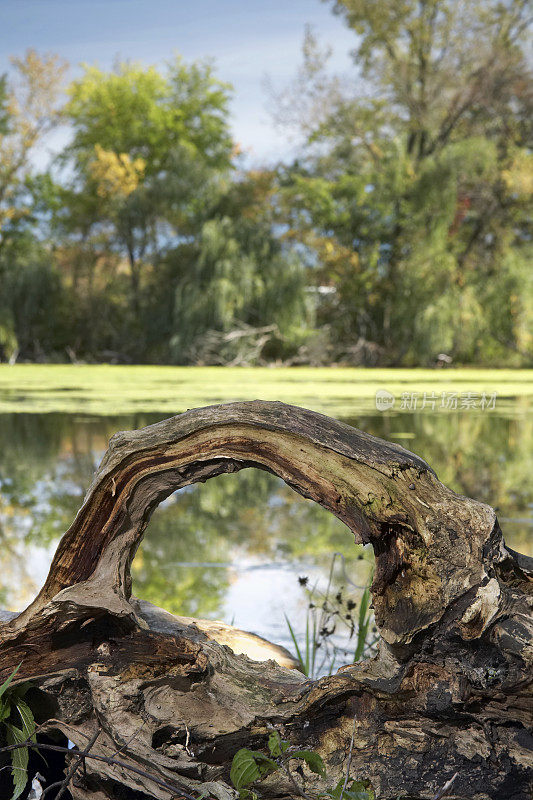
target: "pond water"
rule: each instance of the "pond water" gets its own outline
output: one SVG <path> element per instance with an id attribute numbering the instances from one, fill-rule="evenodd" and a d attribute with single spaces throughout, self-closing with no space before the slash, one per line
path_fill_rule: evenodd
<path id="1" fill-rule="evenodd" d="M 272 475 L 255 469 L 212 479 L 205 484 L 186 488 L 169 498 L 155 511 L 133 565 L 134 593 L 175 613 L 224 620 L 291 647 L 284 615 L 288 615 L 297 630 L 303 631 L 308 600 L 298 578 L 309 577 L 308 586 L 325 584 L 333 552 L 343 553 L 345 576 L 339 568 L 334 575 L 335 590 L 350 580 L 349 591 L 357 597 L 371 576 L 373 553 L 354 544 L 350 533 L 338 520 L 315 504 L 305 500 Z M 59 538 L 72 521 L 110 438 L 116 430 L 141 427 L 161 419 L 162 415 L 94 416 L 51 414 L 0 414 L 0 607 L 18 611 L 30 602 L 43 582 Z M 426 459 L 443 482 L 459 492 L 495 506 L 507 543 L 515 549 L 533 556 L 533 415 L 529 404 L 516 399 L 502 410 L 430 411 L 362 414 L 344 421 L 380 437 L 399 443 Z"/>

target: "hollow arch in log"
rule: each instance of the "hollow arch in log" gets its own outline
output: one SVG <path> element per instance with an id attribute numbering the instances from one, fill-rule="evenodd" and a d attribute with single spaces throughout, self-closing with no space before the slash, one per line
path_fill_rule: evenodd
<path id="1" fill-rule="evenodd" d="M 358 543 L 372 543 L 376 557 L 376 575 L 373 588 L 377 622 L 383 636 L 389 643 L 408 643 L 416 633 L 437 621 L 451 601 L 482 580 L 481 553 L 495 531 L 495 514 L 490 507 L 457 497 L 440 484 L 427 464 L 412 453 L 319 414 L 280 403 L 250 402 L 196 409 L 144 429 L 115 435 L 78 515 L 59 545 L 43 590 L 19 620 L 19 625 L 53 598 L 66 603 L 74 586 L 79 601 L 81 583 L 89 605 L 94 593 L 100 606 L 104 595 L 109 593 L 114 611 L 123 602 L 124 613 L 132 613 L 127 606 L 131 584 L 129 568 L 154 507 L 175 490 L 225 472 L 232 472 L 252 466 L 273 472 L 302 495 L 320 504 L 347 525 Z M 446 561 L 453 570 L 443 570 Z M 453 566 L 448 560 L 453 549 Z"/>
<path id="2" fill-rule="evenodd" d="M 532 641 L 530 563 L 505 547 L 493 508 L 449 491 L 419 456 L 319 414 L 280 403 L 253 401 L 193 410 L 144 429 L 115 435 L 76 518 L 59 545 L 43 590 L 26 610 L 0 626 L 0 680 L 22 659 L 20 678 L 31 678 L 57 700 L 56 716 L 71 740 L 102 724 L 108 737 L 135 761 L 149 764 L 167 779 L 178 774 L 190 787 L 201 779 L 220 777 L 220 791 L 226 792 L 230 760 L 237 747 L 263 741 L 274 723 L 296 744 L 311 744 L 323 755 L 333 776 L 341 774 L 354 716 L 358 726 L 359 750 L 353 760 L 360 777 L 371 777 L 380 797 L 421 796 L 454 768 L 461 771 L 470 796 L 496 799 L 511 780 L 517 789 L 507 797 L 524 800 L 531 785 L 529 766 L 533 766 L 530 740 Z M 318 502 L 344 522 L 359 542 L 372 544 L 377 562 L 372 592 L 376 619 L 383 641 L 377 659 L 312 683 L 283 669 L 238 658 L 162 612 L 154 612 L 131 597 L 130 565 L 154 507 L 177 488 L 252 465 L 273 472 L 304 496 Z M 151 735 L 124 746 L 140 713 Z M 194 746 L 172 760 L 183 728 L 192 730 Z M 270 797 L 291 797 L 291 788 L 273 785 Z M 74 797 L 91 797 L 87 783 Z M 153 797 L 168 796 L 147 782 Z M 83 709 L 64 699 L 71 691 Z M 110 767 L 105 780 L 118 780 Z"/>

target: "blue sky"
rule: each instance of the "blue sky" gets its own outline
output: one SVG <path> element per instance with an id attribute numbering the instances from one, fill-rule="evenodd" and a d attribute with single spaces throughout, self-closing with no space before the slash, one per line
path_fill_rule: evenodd
<path id="1" fill-rule="evenodd" d="M 0 0 L 0 72 L 9 69 L 9 55 L 21 55 L 29 46 L 43 52 L 56 52 L 70 63 L 72 76 L 77 73 L 81 62 L 96 63 L 103 68 L 109 68 L 117 57 L 159 65 L 178 51 L 187 60 L 213 58 L 218 76 L 234 85 L 235 92 L 232 104 L 232 125 L 236 139 L 248 153 L 248 159 L 251 163 L 274 160 L 289 153 L 294 145 L 274 127 L 267 109 L 268 99 L 263 87 L 264 76 L 268 75 L 276 87 L 282 87 L 291 79 L 301 61 L 301 48 L 306 24 L 310 24 L 322 42 L 333 47 L 331 66 L 335 71 L 346 72 L 350 66 L 349 52 L 355 37 L 331 11 L 330 5 L 319 0 L 132 0 Z M 68 135 L 63 130 L 46 146 L 57 147 Z M 35 159 L 42 164 L 47 159 L 44 147 Z"/>

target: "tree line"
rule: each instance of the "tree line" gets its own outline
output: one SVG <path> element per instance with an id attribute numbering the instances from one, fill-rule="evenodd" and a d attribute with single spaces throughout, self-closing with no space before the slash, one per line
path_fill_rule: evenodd
<path id="1" fill-rule="evenodd" d="M 229 107 L 232 90 L 209 65 L 175 59 L 162 68 L 122 62 L 107 72 L 91 65 L 66 86 L 66 65 L 56 56 L 30 51 L 12 60 L 12 70 L 0 79 L 0 359 L 49 361 L 81 360 L 188 364 L 335 363 L 423 366 L 442 363 L 531 366 L 533 362 L 533 290 L 531 208 L 533 183 L 531 71 L 526 56 L 528 24 L 525 0 L 382 0 L 328 0 L 354 33 L 354 77 L 332 76 L 326 51 L 309 30 L 305 36 L 302 66 L 291 84 L 269 97 L 278 124 L 300 136 L 299 157 L 266 167 L 249 168 L 230 132 Z M 37 169 L 33 155 L 58 128 L 69 132 L 68 141 L 45 169 Z"/>

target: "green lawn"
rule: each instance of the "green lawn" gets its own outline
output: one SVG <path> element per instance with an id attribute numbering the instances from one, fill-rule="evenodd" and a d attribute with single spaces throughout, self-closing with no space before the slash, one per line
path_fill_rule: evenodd
<path id="1" fill-rule="evenodd" d="M 498 393 L 497 405 L 499 410 L 526 409 L 531 405 L 533 396 L 533 370 L 444 369 L 440 370 L 411 369 L 315 368 L 220 368 L 148 366 L 68 365 L 0 365 L 0 413 L 15 412 L 67 412 L 105 415 L 150 412 L 172 415 L 193 407 L 233 400 L 265 399 L 289 402 L 338 416 L 346 417 L 364 411 L 375 411 L 375 393 L 378 388 L 386 389 L 396 396 L 395 410 L 401 410 L 401 393 L 419 392 L 419 403 L 424 393 L 435 392 L 439 399 L 442 392 Z"/>

